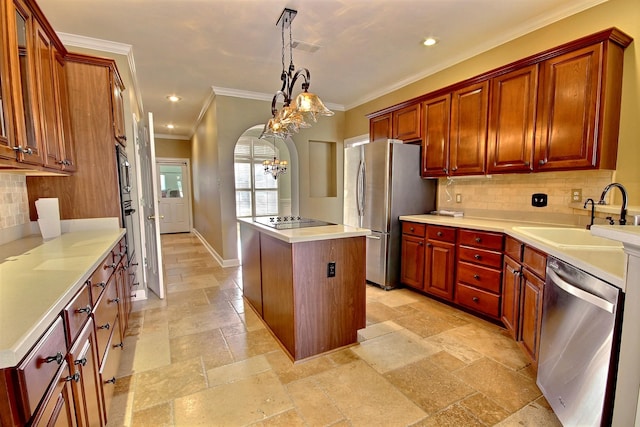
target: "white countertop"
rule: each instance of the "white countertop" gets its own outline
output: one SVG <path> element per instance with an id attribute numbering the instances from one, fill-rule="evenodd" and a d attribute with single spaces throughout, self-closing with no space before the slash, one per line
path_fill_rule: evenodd
<path id="1" fill-rule="evenodd" d="M 594 225 L 591 229 L 592 234 L 603 237 L 622 242 L 625 247 L 630 246 L 640 248 L 640 226 L 622 226 L 618 225 L 608 226 L 604 226 Z"/>
<path id="2" fill-rule="evenodd" d="M 514 227 L 541 225 L 528 222 L 522 222 L 466 217 L 453 217 L 433 215 L 410 215 L 406 216 L 400 216 L 400 220 L 471 229 L 500 232 L 507 234 L 523 242 L 539 249 L 552 256 L 567 262 L 622 289 L 625 289 L 626 257 L 623 249 L 589 250 L 559 248 L 514 230 Z M 601 234 L 596 234 L 596 229 L 601 227 L 593 226 L 592 234 L 613 239 L 614 238 Z M 640 229 L 640 227 L 624 226 L 628 229 Z M 640 232 L 637 240 L 640 242 Z"/>
<path id="3" fill-rule="evenodd" d="M 336 225 L 316 226 L 312 227 L 288 229 L 277 229 L 254 222 L 251 218 L 238 218 L 239 222 L 252 226 L 261 232 L 288 243 L 295 243 L 336 239 L 341 238 L 358 237 L 370 235 L 371 231 L 368 229 L 358 228 L 340 224 Z"/>
<path id="4" fill-rule="evenodd" d="M 125 229 L 74 232 L 65 234 L 46 242 L 39 236 L 32 236 L 0 246 L 0 369 L 16 365 L 26 354 L 98 266 L 113 247 L 125 233 Z"/>

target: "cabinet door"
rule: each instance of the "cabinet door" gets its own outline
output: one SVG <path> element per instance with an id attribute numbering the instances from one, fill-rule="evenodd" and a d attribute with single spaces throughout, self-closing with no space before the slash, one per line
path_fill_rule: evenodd
<path id="1" fill-rule="evenodd" d="M 392 134 L 392 117 L 391 112 L 387 114 L 370 119 L 370 141 L 372 142 L 378 140 L 385 140 L 391 138 Z"/>
<path id="2" fill-rule="evenodd" d="M 485 81 L 456 91 L 452 93 L 451 110 L 450 156 L 451 175 L 481 174 L 485 173 L 486 148 L 488 124 L 488 96 L 489 82 Z"/>
<path id="3" fill-rule="evenodd" d="M 393 120 L 392 134 L 394 139 L 399 139 L 407 142 L 421 139 L 421 117 L 420 104 L 416 103 L 393 112 L 392 116 Z"/>
<path id="4" fill-rule="evenodd" d="M 9 60 L 9 51 L 6 46 L 8 38 L 7 25 L 5 13 L 0 13 L 0 159 L 7 159 L 11 161 L 17 158 L 16 152 L 14 150 L 14 138 L 12 134 L 12 119 L 14 115 L 12 108 L 14 104 L 11 99 L 11 92 L 8 78 L 10 73 Z"/>
<path id="5" fill-rule="evenodd" d="M 424 289 L 425 291 L 449 300 L 453 300 L 454 277 L 455 244 L 433 240 L 428 240 L 425 255 Z"/>
<path id="6" fill-rule="evenodd" d="M 73 172 L 77 170 L 75 150 L 75 140 L 74 142 L 71 121 L 71 114 L 69 106 L 69 100 L 67 80 L 65 69 L 65 63 L 64 58 L 57 53 L 54 64 L 54 74 L 56 85 L 56 90 L 59 119 L 59 137 L 61 145 L 62 161 L 62 169 L 69 172 Z"/>
<path id="7" fill-rule="evenodd" d="M 538 278 L 525 268 L 522 271 L 522 291 L 520 309 L 520 345 L 537 367 L 540 331 L 541 324 L 544 282 Z"/>
<path id="8" fill-rule="evenodd" d="M 600 65 L 602 54 L 602 43 L 549 59 L 542 63 L 539 98 L 536 149 L 536 169 L 541 170 L 552 170 L 592 168 L 596 166 L 596 145 L 599 93 L 602 69 Z"/>
<path id="9" fill-rule="evenodd" d="M 536 112 L 537 75 L 537 64 L 496 77 L 492 81 L 490 115 L 487 161 L 487 173 L 495 173 L 529 171 L 533 170 L 533 150 L 535 133 L 534 131 Z"/>
<path id="10" fill-rule="evenodd" d="M 441 96 L 422 102 L 423 125 L 422 156 L 422 177 L 428 177 L 445 176 L 448 174 L 449 156 L 449 144 L 450 116 L 451 94 Z"/>
<path id="11" fill-rule="evenodd" d="M 122 145 L 126 145 L 126 137 L 124 115 L 124 86 L 120 77 L 117 73 L 112 70 L 111 73 L 112 99 L 113 126 L 115 139 Z"/>
<path id="12" fill-rule="evenodd" d="M 64 361 L 52 383 L 50 389 L 38 410 L 29 424 L 34 427 L 48 427 L 52 426 L 59 427 L 77 427 L 73 398 L 71 388 L 71 384 L 76 379 L 70 375 L 68 363 Z"/>
<path id="13" fill-rule="evenodd" d="M 521 267 L 519 263 L 506 256 L 505 255 L 504 260 L 502 284 L 502 311 L 501 320 L 511 335 L 516 341 L 518 338 L 518 327 L 519 309 L 521 274 Z"/>
<path id="14" fill-rule="evenodd" d="M 401 245 L 401 283 L 419 289 L 423 289 L 423 281 L 425 257 L 424 238 L 406 235 L 403 235 Z"/>

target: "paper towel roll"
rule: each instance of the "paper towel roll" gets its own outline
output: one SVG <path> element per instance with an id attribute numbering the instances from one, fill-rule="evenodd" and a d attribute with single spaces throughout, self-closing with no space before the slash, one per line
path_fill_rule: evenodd
<path id="1" fill-rule="evenodd" d="M 35 201 L 35 205 L 38 216 L 38 223 L 43 239 L 48 240 L 60 236 L 61 232 L 59 205 L 58 198 L 42 198 Z"/>

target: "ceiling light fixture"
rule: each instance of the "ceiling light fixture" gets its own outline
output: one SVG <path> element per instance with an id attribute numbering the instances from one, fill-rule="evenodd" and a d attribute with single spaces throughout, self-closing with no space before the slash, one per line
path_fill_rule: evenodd
<path id="1" fill-rule="evenodd" d="M 264 172 L 265 175 L 271 175 L 275 181 L 278 176 L 287 172 L 287 167 L 288 163 L 285 159 L 281 161 L 276 158 L 277 151 L 275 140 L 273 137 L 273 154 L 273 160 L 266 160 L 263 162 Z"/>
<path id="2" fill-rule="evenodd" d="M 292 56 L 292 39 L 291 24 L 297 13 L 296 10 L 285 8 L 275 25 L 281 27 L 282 53 L 282 71 L 281 75 L 282 87 L 273 97 L 271 107 L 272 117 L 266 124 L 259 138 L 276 137 L 284 139 L 296 132 L 301 128 L 312 127 L 305 119 L 311 118 L 315 123 L 318 115 L 333 116 L 333 112 L 326 108 L 318 96 L 308 91 L 310 84 L 310 73 L 308 69 L 302 68 L 296 71 Z M 285 28 L 289 28 L 289 68 L 285 68 Z M 299 78 L 303 79 L 302 88 L 303 92 L 298 95 L 294 101 L 292 97 L 295 84 Z M 276 106 L 279 97 L 283 97 L 283 106 L 279 111 Z"/>
<path id="3" fill-rule="evenodd" d="M 423 42 L 424 45 L 427 46 L 433 46 L 438 43 L 437 39 L 436 39 L 432 37 L 427 37 Z"/>
<path id="4" fill-rule="evenodd" d="M 181 100 L 182 98 L 176 95 L 169 95 L 166 97 L 169 101 L 173 102 L 177 102 Z"/>
<path id="5" fill-rule="evenodd" d="M 173 129 L 176 127 L 172 124 L 168 124 L 165 126 L 169 129 Z"/>

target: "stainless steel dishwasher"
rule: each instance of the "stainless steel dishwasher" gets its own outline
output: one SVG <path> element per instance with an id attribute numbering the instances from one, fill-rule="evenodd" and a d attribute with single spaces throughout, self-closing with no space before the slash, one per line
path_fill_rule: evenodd
<path id="1" fill-rule="evenodd" d="M 597 426 L 610 425 L 618 357 L 620 322 L 624 295 L 620 289 L 562 261 L 549 257 L 547 264 L 540 343 L 537 384 L 564 426 Z"/>

